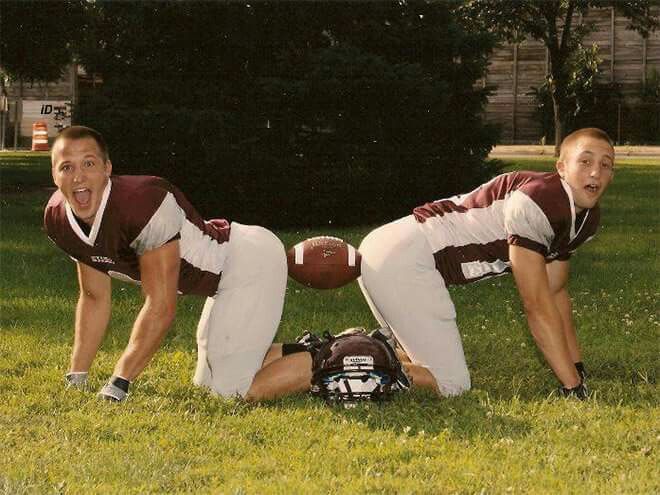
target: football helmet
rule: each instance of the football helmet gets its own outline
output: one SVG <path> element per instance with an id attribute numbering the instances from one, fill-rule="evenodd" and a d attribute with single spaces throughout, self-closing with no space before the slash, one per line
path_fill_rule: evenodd
<path id="1" fill-rule="evenodd" d="M 379 400 L 387 398 L 393 391 L 401 389 L 397 386 L 397 379 L 401 371 L 401 365 L 394 352 L 387 348 L 386 344 L 377 339 L 362 333 L 350 333 L 337 336 L 330 336 L 313 357 L 312 372 L 313 372 L 311 390 L 312 394 L 322 397 L 329 403 L 341 403 L 348 407 L 362 400 Z"/>

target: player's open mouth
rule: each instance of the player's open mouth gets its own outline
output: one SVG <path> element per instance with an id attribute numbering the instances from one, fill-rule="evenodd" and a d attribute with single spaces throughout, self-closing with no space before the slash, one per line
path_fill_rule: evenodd
<path id="1" fill-rule="evenodd" d="M 585 188 L 589 193 L 596 194 L 599 190 L 600 189 L 598 185 L 592 184 L 588 184 L 590 185 L 585 186 Z"/>
<path id="2" fill-rule="evenodd" d="M 73 191 L 74 198 L 80 206 L 86 206 L 89 204 L 91 197 L 91 191 L 86 188 L 80 188 Z"/>

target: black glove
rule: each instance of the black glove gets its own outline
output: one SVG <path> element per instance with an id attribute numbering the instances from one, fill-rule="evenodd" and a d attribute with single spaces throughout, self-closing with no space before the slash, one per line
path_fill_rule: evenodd
<path id="1" fill-rule="evenodd" d="M 397 342 L 391 329 L 387 327 L 381 327 L 371 331 L 368 335 L 382 342 L 387 344 L 392 350 L 395 350 L 397 346 Z"/>
<path id="2" fill-rule="evenodd" d="M 589 396 L 589 392 L 587 387 L 583 382 L 577 386 L 572 388 L 568 388 L 561 386 L 558 390 L 560 396 L 567 398 L 576 398 L 582 400 L 586 400 Z"/>
<path id="3" fill-rule="evenodd" d="M 583 362 L 580 361 L 575 363 L 575 367 L 583 383 L 587 379 L 587 375 Z"/>
<path id="4" fill-rule="evenodd" d="M 65 375 L 66 388 L 74 388 L 80 390 L 84 390 L 87 388 L 87 384 L 88 372 L 70 372 Z"/>
<path id="5" fill-rule="evenodd" d="M 309 331 L 305 331 L 301 336 L 297 337 L 296 344 L 303 347 L 305 351 L 309 352 L 313 359 L 319 350 L 331 337 L 327 332 L 322 338 L 313 333 Z"/>
<path id="6" fill-rule="evenodd" d="M 116 402 L 122 402 L 128 395 L 128 391 L 130 383 L 129 381 L 123 378 L 113 375 L 108 382 L 102 388 L 98 394 L 98 397 L 105 400 Z"/>

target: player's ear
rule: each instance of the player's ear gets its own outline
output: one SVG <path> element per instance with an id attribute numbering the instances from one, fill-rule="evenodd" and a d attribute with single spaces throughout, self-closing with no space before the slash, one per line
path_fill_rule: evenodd
<path id="1" fill-rule="evenodd" d="M 107 159 L 105 163 L 106 173 L 107 177 L 110 177 L 112 170 L 112 164 L 110 159 Z"/>
<path id="2" fill-rule="evenodd" d="M 563 160 L 557 160 L 555 167 L 561 178 L 564 178 L 565 170 L 565 164 Z"/>

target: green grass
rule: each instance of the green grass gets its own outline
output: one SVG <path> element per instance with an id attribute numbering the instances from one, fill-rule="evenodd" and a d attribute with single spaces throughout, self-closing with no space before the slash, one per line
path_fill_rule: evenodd
<path id="1" fill-rule="evenodd" d="M 0 191 L 5 192 L 22 192 L 32 190 L 44 186 L 50 187 L 50 159 L 48 153 L 40 152 L 31 153 L 19 152 L 2 152 L 0 155 Z"/>
<path id="2" fill-rule="evenodd" d="M 603 204 L 603 225 L 599 237 L 575 255 L 571 284 L 575 313 L 594 396 L 589 402 L 566 401 L 549 395 L 556 383 L 529 336 L 510 276 L 452 290 L 474 388 L 462 397 L 441 400 L 423 392 L 409 393 L 383 405 L 366 405 L 350 410 L 328 408 L 312 397 L 298 396 L 260 405 L 213 398 L 190 384 L 195 361 L 195 327 L 202 301 L 181 297 L 177 320 L 158 355 L 132 389 L 131 399 L 120 406 L 98 402 L 91 393 L 64 390 L 63 379 L 70 351 L 76 284 L 73 264 L 47 240 L 41 229 L 42 208 L 48 197 L 48 159 L 0 154 L 0 360 L 0 493 L 385 493 L 659 493 L 657 458 L 660 438 L 657 382 L 660 314 L 658 310 L 657 201 L 660 179 L 660 163 L 644 160 L 622 160 Z M 349 326 L 375 324 L 355 284 L 333 291 L 312 291 L 290 281 L 278 340 L 290 340 L 304 328 L 339 330 Z M 110 330 L 96 361 L 91 378 L 94 391 L 106 379 L 125 344 L 131 324 L 141 304 L 136 288 L 118 283 L 114 286 L 113 315 Z M 339 235 L 357 245 L 369 227 L 323 231 Z M 529 159 L 510 164 L 510 168 L 550 168 L 552 160 Z M 278 232 L 287 246 L 310 235 L 312 231 Z"/>

